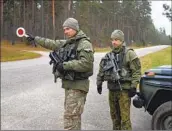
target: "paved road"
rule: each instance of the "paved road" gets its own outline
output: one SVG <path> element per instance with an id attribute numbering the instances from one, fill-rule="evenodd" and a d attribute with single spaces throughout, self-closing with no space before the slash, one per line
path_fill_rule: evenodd
<path id="1" fill-rule="evenodd" d="M 53 81 L 53 75 L 49 72 L 51 72 L 51 66 L 47 63 L 49 63 L 48 52 L 38 52 L 44 55 L 40 58 L 29 60 L 24 60 L 13 62 L 2 62 L 1 65 L 1 129 L 4 130 L 63 130 L 63 115 L 64 91 L 61 87 L 61 82 L 59 79 L 56 85 Z M 95 53 L 94 74 L 90 79 L 90 91 L 88 94 L 87 101 L 85 106 L 85 110 L 82 117 L 82 129 L 87 130 L 112 130 L 112 125 L 109 113 L 108 100 L 108 91 L 106 87 L 106 83 L 103 84 L 103 94 L 99 96 L 96 90 L 96 77 L 98 70 L 98 64 L 104 53 Z M 132 106 L 131 109 L 131 115 L 132 125 L 134 130 L 150 130 L 151 116 L 142 109 L 137 109 Z M 139 56 L 142 56 L 162 49 L 168 46 L 156 46 L 147 48 L 137 49 L 136 52 Z"/>

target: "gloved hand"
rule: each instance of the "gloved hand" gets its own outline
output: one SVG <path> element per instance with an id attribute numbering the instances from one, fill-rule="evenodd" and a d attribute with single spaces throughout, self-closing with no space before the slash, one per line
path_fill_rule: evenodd
<path id="1" fill-rule="evenodd" d="M 29 41 L 29 42 L 34 41 L 35 37 L 33 35 L 29 34 L 26 34 L 29 36 L 25 38 Z"/>
<path id="2" fill-rule="evenodd" d="M 64 70 L 63 65 L 63 63 L 59 63 L 56 68 L 57 68 L 57 69 L 61 74 Z"/>
<path id="3" fill-rule="evenodd" d="M 102 84 L 98 84 L 100 85 L 97 85 L 97 92 L 100 94 L 102 94 Z"/>
<path id="4" fill-rule="evenodd" d="M 128 96 L 131 97 L 135 96 L 136 94 L 136 87 L 131 87 L 128 92 Z"/>

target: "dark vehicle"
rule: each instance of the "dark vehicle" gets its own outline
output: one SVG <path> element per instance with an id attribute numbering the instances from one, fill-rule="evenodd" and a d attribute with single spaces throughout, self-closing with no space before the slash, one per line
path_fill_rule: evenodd
<path id="1" fill-rule="evenodd" d="M 160 66 L 156 68 L 151 69 L 146 71 L 144 75 L 141 78 L 140 84 L 139 86 L 140 90 L 137 94 L 135 98 L 133 100 L 133 104 L 136 108 L 140 108 L 144 107 L 147 112 L 151 115 L 152 115 L 152 121 L 151 125 L 153 130 L 172 130 L 172 66 L 170 65 L 163 65 L 165 66 Z"/>

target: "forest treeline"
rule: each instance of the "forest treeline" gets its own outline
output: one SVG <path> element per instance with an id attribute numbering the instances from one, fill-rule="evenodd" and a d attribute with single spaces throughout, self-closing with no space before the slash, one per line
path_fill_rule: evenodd
<path id="1" fill-rule="evenodd" d="M 151 1 L 147 0 L 139 0 L 141 1 L 133 0 L 128 1 L 124 0 L 61 0 L 1 0 L 1 35 L 2 39 L 6 39 L 14 42 L 19 39 L 16 35 L 16 29 L 19 27 L 24 27 L 28 33 L 39 36 L 46 37 L 52 39 L 64 39 L 63 30 L 62 25 L 65 19 L 69 17 L 74 17 L 79 21 L 80 27 L 90 38 L 94 45 L 95 46 L 104 47 L 109 45 L 111 32 L 115 29 L 121 29 L 125 34 L 125 40 L 128 45 L 135 43 L 139 45 L 145 45 L 150 44 L 154 45 L 165 44 L 171 44 L 171 36 L 166 35 L 166 32 L 164 28 L 156 29 L 151 17 Z"/>

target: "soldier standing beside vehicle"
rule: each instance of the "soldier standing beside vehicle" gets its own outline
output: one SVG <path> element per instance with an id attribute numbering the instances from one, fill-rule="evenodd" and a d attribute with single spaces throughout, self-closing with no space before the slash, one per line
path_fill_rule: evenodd
<path id="1" fill-rule="evenodd" d="M 31 42 L 31 41 L 35 41 L 38 44 L 45 48 L 53 50 L 59 50 L 59 52 L 65 52 L 66 50 L 67 53 L 72 52 L 73 58 L 72 60 L 66 61 L 57 64 L 55 69 L 57 69 L 62 75 L 61 80 L 62 78 L 62 86 L 65 90 L 65 96 L 64 109 L 65 107 L 64 116 L 64 129 L 69 130 L 81 130 L 81 116 L 83 112 L 87 94 L 89 90 L 89 78 L 93 73 L 93 63 L 94 59 L 93 52 L 93 48 L 91 43 L 89 39 L 84 33 L 83 31 L 79 29 L 78 21 L 73 18 L 69 18 L 63 23 L 63 27 L 64 33 L 67 38 L 67 40 L 51 40 L 46 38 L 38 37 L 40 36 L 32 37 L 34 36 L 28 34 L 27 40 Z M 68 78 L 64 72 L 68 72 L 72 72 L 73 75 L 71 79 Z M 67 56 L 69 55 L 68 53 Z"/>
<path id="2" fill-rule="evenodd" d="M 136 93 L 136 88 L 141 76 L 141 66 L 140 61 L 133 49 L 130 49 L 125 46 L 124 39 L 124 33 L 120 30 L 114 30 L 111 35 L 112 43 L 112 51 L 106 54 L 102 59 L 100 63 L 98 75 L 97 73 L 97 90 L 100 95 L 102 92 L 102 85 L 103 81 L 107 81 L 107 86 L 109 90 L 109 99 L 110 113 L 113 125 L 113 130 L 131 130 L 130 111 L 131 97 L 133 97 Z M 117 67 L 114 71 L 113 62 L 114 61 L 116 62 L 118 69 Z M 113 60 L 111 59 L 114 58 Z"/>

